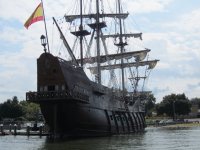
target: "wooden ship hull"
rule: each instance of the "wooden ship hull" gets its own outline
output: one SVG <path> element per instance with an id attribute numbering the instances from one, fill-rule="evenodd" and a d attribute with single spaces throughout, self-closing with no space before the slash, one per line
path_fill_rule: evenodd
<path id="1" fill-rule="evenodd" d="M 130 97 L 126 96 L 127 104 L 119 94 L 119 91 L 117 92 L 112 89 L 103 86 L 89 80 L 82 68 L 82 67 L 75 66 L 60 58 L 56 57 L 49 53 L 43 53 L 37 61 L 37 92 L 30 92 L 26 93 L 26 100 L 40 104 L 41 110 L 46 122 L 50 129 L 50 134 L 51 134 L 57 137 L 73 137 L 96 136 L 101 136 L 117 134 L 130 133 L 144 131 L 145 127 L 144 107 L 140 100 L 135 100 L 130 103 Z"/>

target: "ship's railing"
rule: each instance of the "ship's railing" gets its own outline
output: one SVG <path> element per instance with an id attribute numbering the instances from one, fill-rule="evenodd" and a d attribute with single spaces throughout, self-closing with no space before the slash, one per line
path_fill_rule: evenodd
<path id="1" fill-rule="evenodd" d="M 38 102 L 36 101 L 51 100 L 57 100 L 68 99 L 82 101 L 89 102 L 89 96 L 78 92 L 70 92 L 70 93 L 66 91 L 49 91 L 47 92 L 27 92 L 26 95 L 26 100 L 29 101 Z"/>
<path id="2" fill-rule="evenodd" d="M 72 94 L 73 99 L 79 100 L 82 101 L 89 102 L 89 96 L 85 94 L 79 92 L 73 91 L 75 92 L 71 92 Z"/>
<path id="3" fill-rule="evenodd" d="M 27 92 L 26 95 L 26 100 L 29 101 L 36 101 L 41 100 L 56 99 L 63 99 L 72 98 L 70 94 L 68 92 L 64 91 L 59 92 L 57 91 L 53 91 L 49 92 L 49 91 L 47 92 Z"/>

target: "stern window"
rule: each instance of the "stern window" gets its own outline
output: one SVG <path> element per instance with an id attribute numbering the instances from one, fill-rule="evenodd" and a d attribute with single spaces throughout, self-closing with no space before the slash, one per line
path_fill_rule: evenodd
<path id="1" fill-rule="evenodd" d="M 65 85 L 62 85 L 62 91 L 66 90 L 65 89 Z"/>
<path id="2" fill-rule="evenodd" d="M 44 90 L 43 86 L 40 86 L 40 92 L 43 92 Z"/>
<path id="3" fill-rule="evenodd" d="M 44 86 L 44 90 L 46 93 L 47 90 L 47 86 Z"/>
<path id="4" fill-rule="evenodd" d="M 48 87 L 48 91 L 55 91 L 55 85 L 49 85 Z"/>
<path id="5" fill-rule="evenodd" d="M 59 91 L 59 86 L 57 84 L 55 87 L 56 92 L 57 91 Z"/>

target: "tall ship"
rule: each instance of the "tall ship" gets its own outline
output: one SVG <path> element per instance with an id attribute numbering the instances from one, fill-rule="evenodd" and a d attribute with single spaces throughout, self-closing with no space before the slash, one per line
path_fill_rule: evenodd
<path id="1" fill-rule="evenodd" d="M 79 5 L 72 7 L 76 14 L 64 15 L 64 22 L 60 22 L 54 18 L 53 19 L 65 49 L 66 58 L 61 57 L 60 53 L 57 55 L 46 49 L 47 43 L 44 35 L 41 36 L 41 42 L 44 47 L 44 51 L 37 60 L 37 92 L 26 92 L 26 100 L 32 102 L 39 104 L 46 123 L 49 127 L 49 132 L 56 137 L 77 137 L 100 136 L 105 136 L 117 134 L 124 134 L 140 132 L 144 131 L 146 126 L 145 121 L 145 102 L 151 92 L 144 89 L 145 83 L 151 71 L 156 65 L 159 60 L 150 60 L 149 55 L 150 49 L 145 48 L 139 50 L 135 50 L 134 42 L 131 40 L 142 41 L 142 33 L 133 33 L 126 30 L 133 25 L 125 26 L 129 13 L 123 11 L 122 6 L 122 0 L 115 0 L 115 4 L 105 5 L 103 0 L 97 0 L 89 1 L 77 0 L 73 3 Z M 105 8 L 110 6 L 115 6 L 115 10 L 110 13 L 105 12 Z M 60 28 L 61 24 L 64 24 L 68 32 L 63 33 L 64 27 Z"/>

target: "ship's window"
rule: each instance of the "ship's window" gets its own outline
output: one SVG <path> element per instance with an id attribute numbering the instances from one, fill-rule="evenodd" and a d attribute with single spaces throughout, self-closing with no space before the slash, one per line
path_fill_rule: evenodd
<path id="1" fill-rule="evenodd" d="M 55 90 L 58 91 L 59 90 L 59 86 L 57 85 L 55 85 Z"/>
<path id="2" fill-rule="evenodd" d="M 65 85 L 62 85 L 62 91 L 66 90 L 65 89 Z"/>
<path id="3" fill-rule="evenodd" d="M 42 86 L 40 86 L 40 92 L 43 92 L 44 91 L 44 87 Z"/>
<path id="4" fill-rule="evenodd" d="M 49 85 L 48 87 L 48 91 L 55 91 L 55 85 Z"/>
<path id="5" fill-rule="evenodd" d="M 44 86 L 44 90 L 46 93 L 47 90 L 47 86 Z"/>

